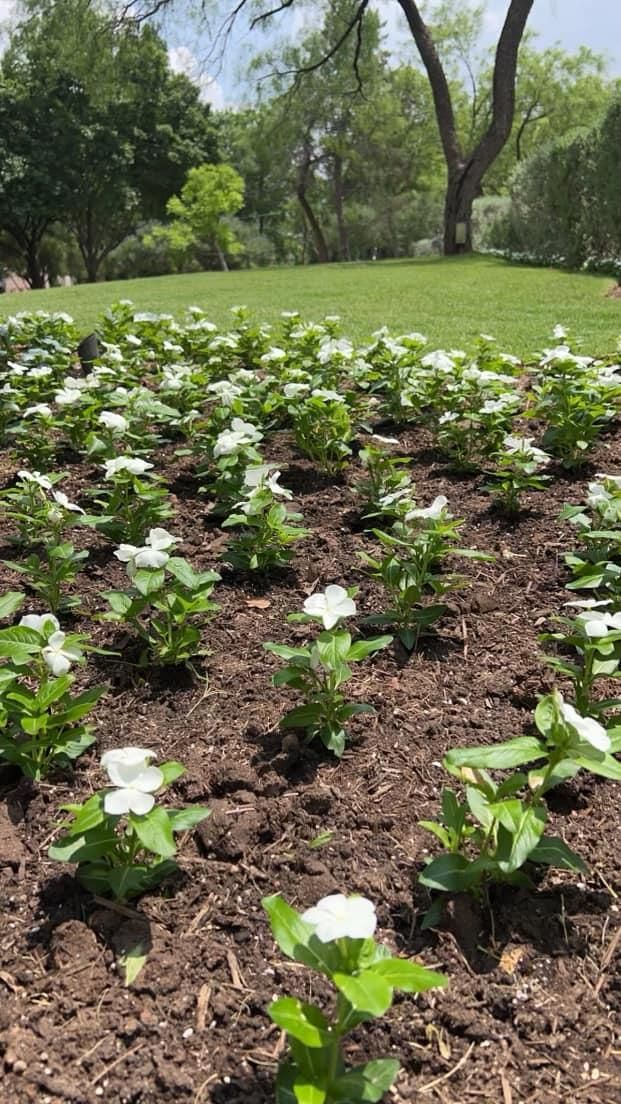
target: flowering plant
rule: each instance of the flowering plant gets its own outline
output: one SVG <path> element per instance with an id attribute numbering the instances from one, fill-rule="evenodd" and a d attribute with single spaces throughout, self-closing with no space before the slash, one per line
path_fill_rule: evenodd
<path id="1" fill-rule="evenodd" d="M 96 504 L 103 510 L 103 514 L 89 518 L 90 522 L 112 541 L 126 539 L 132 542 L 138 540 L 149 526 L 156 526 L 172 516 L 173 512 L 168 500 L 168 493 L 161 479 L 152 474 L 153 464 L 140 457 L 128 456 L 118 456 L 104 462 L 104 479 L 107 486 L 99 488 L 95 498 Z"/>
<path id="2" fill-rule="evenodd" d="M 245 499 L 236 505 L 236 511 L 221 524 L 223 528 L 239 527 L 242 531 L 227 546 L 227 558 L 235 568 L 262 570 L 287 564 L 293 556 L 292 545 L 308 534 L 307 530 L 293 523 L 303 520 L 302 514 L 288 511 L 279 498 L 291 499 L 293 494 L 279 483 L 280 471 L 272 471 L 272 465 L 261 465 L 247 469 L 244 478 Z"/>
<path id="3" fill-rule="evenodd" d="M 353 428 L 345 397 L 337 392 L 316 387 L 309 396 L 289 405 L 289 412 L 292 419 L 295 441 L 302 454 L 314 461 L 320 471 L 332 474 L 339 472 L 346 466 L 351 450 L 349 443 L 353 436 Z"/>
<path id="4" fill-rule="evenodd" d="M 214 571 L 196 572 L 184 558 L 171 554 L 178 539 L 160 527 L 151 529 L 142 546 L 122 543 L 114 554 L 124 564 L 132 586 L 128 591 L 108 591 L 103 595 L 111 609 L 102 615 L 103 620 L 127 622 L 134 628 L 146 645 L 140 658 L 143 665 L 149 660 L 164 664 L 175 664 L 184 662 L 198 654 L 200 647 L 200 628 L 191 620 L 197 615 L 212 615 L 219 608 L 210 600 L 214 584 L 221 577 Z"/>
<path id="5" fill-rule="evenodd" d="M 421 823 L 441 841 L 446 853 L 431 860 L 420 875 L 419 881 L 433 891 L 454 892 L 470 891 L 478 893 L 488 881 L 501 881 L 519 885 L 531 885 L 523 866 L 528 862 L 584 872 L 585 865 L 560 838 L 546 836 L 547 810 L 542 798 L 553 787 L 585 769 L 606 778 L 621 780 L 621 764 L 612 753 L 621 749 L 621 730 L 608 732 L 597 720 L 582 714 L 556 691 L 540 700 L 535 713 L 538 736 L 522 736 L 490 746 L 451 749 L 444 759 L 444 767 L 465 785 L 465 799 L 460 802 L 450 788 L 443 791 L 441 822 L 425 821 Z M 534 763 L 528 772 L 517 771 L 502 782 L 496 783 L 487 771 L 517 768 Z M 424 920 L 427 926 L 437 923 L 443 907 L 436 901 Z"/>
<path id="6" fill-rule="evenodd" d="M 246 472 L 250 468 L 260 466 L 264 462 L 256 446 L 263 438 L 263 434 L 255 425 L 235 416 L 232 420 L 230 428 L 219 433 L 212 447 L 213 462 L 206 468 L 199 468 L 200 475 L 207 474 L 207 482 L 200 488 L 214 497 L 213 513 L 217 515 L 225 514 L 242 498 Z"/>
<path id="7" fill-rule="evenodd" d="M 452 555 L 478 560 L 489 560 L 494 557 L 469 549 L 455 547 L 461 522 L 450 514 L 446 497 L 439 494 L 429 507 L 417 507 L 410 503 L 402 521 L 396 523 L 389 533 L 375 528 L 373 532 L 385 550 L 381 558 L 360 551 L 359 556 L 370 569 L 371 576 L 384 584 L 389 596 L 390 608 L 384 613 L 365 618 L 368 624 L 394 626 L 399 639 L 408 651 L 416 647 L 421 633 L 425 633 L 448 609 L 445 605 L 436 601 L 429 603 L 424 600 L 429 593 L 435 598 L 463 584 L 464 580 L 461 576 L 443 571 L 445 560 Z"/>
<path id="8" fill-rule="evenodd" d="M 347 704 L 339 688 L 353 675 L 348 664 L 359 661 L 392 643 L 391 635 L 353 642 L 350 634 L 339 627 L 340 620 L 356 614 L 355 587 L 347 590 L 340 586 L 330 584 L 323 593 L 317 593 L 304 600 L 304 614 L 290 614 L 289 620 L 309 623 L 318 619 L 325 629 L 310 645 L 295 647 L 270 642 L 263 645 L 266 650 L 287 662 L 287 666 L 275 674 L 272 681 L 276 687 L 285 685 L 302 692 L 305 703 L 288 712 L 280 722 L 282 729 L 306 729 L 307 739 L 319 738 L 338 758 L 343 754 L 346 738 L 345 724 L 353 715 L 375 712 L 369 704 Z"/>
<path id="9" fill-rule="evenodd" d="M 81 662 L 85 651 L 94 651 L 82 636 L 63 632 L 56 617 L 52 613 L 24 615 L 17 626 L 0 629 L 0 655 L 4 661 L 0 669 L 0 758 L 17 766 L 28 778 L 41 779 L 55 766 L 64 767 L 84 752 L 94 741 L 91 725 L 81 723 L 105 692 L 105 687 L 94 687 L 74 696 L 70 691 L 73 681 L 72 666 Z M 9 593 L 0 602 L 0 616 L 9 617 L 23 602 L 23 595 Z"/>
<path id="10" fill-rule="evenodd" d="M 300 915 L 278 895 L 264 898 L 262 904 L 269 918 L 274 938 L 284 955 L 328 979 L 336 992 L 335 1010 L 329 1015 L 315 1005 L 290 996 L 275 999 L 267 1009 L 273 1022 L 287 1034 L 289 1052 L 280 1065 L 276 1085 L 276 1104 L 307 1104 L 311 1101 L 323 1104 L 378 1102 L 391 1086 L 399 1070 L 399 1062 L 394 1059 L 376 1059 L 348 1069 L 342 1047 L 344 1037 L 360 1024 L 384 1015 L 391 1006 L 395 990 L 410 993 L 418 993 L 448 984 L 445 976 L 427 969 L 414 961 L 393 956 L 385 946 L 374 939 L 377 922 L 374 905 L 364 897 L 332 894 Z"/>
<path id="11" fill-rule="evenodd" d="M 408 458 L 391 456 L 385 449 L 377 446 L 383 443 L 398 444 L 397 439 L 385 439 L 374 435 L 372 441 L 358 453 L 360 462 L 364 470 L 364 476 L 354 487 L 357 494 L 361 497 L 363 505 L 362 516 L 366 517 L 386 513 L 388 504 L 387 498 L 394 496 L 396 500 L 401 497 L 413 497 L 415 488 L 408 473 L 404 469 L 410 462 Z"/>
<path id="12" fill-rule="evenodd" d="M 541 468 L 549 464 L 551 458 L 546 452 L 533 446 L 531 438 L 518 437 L 510 435 L 504 438 L 502 449 L 494 456 L 495 468 L 488 476 L 490 482 L 483 488 L 490 493 L 495 494 L 502 508 L 510 515 L 519 512 L 521 494 L 528 490 L 544 490 L 547 476 L 539 474 Z"/>
<path id="13" fill-rule="evenodd" d="M 60 807 L 71 816 L 60 825 L 67 832 L 49 848 L 49 856 L 53 861 L 77 863 L 77 880 L 92 892 L 122 900 L 135 897 L 147 891 L 178 870 L 174 857 L 177 850 L 173 834 L 190 830 L 211 814 L 207 807 L 193 806 L 183 810 L 167 809 L 156 803 L 156 797 L 186 771 L 180 762 L 170 761 L 155 767 L 151 761 L 157 756 L 153 750 L 134 747 L 126 747 L 106 752 L 101 759 L 101 766 L 108 773 L 109 787 L 97 792 L 82 804 L 70 804 Z"/>
<path id="14" fill-rule="evenodd" d="M 621 706 L 621 701 L 617 699 L 593 700 L 593 686 L 598 679 L 621 677 L 621 612 L 613 612 L 610 601 L 599 601 L 586 599 L 568 603 L 580 610 L 574 618 L 562 617 L 553 619 L 563 627 L 559 631 L 541 634 L 540 641 L 557 641 L 562 647 L 575 649 L 575 656 L 570 659 L 560 656 L 545 656 L 545 662 L 557 672 L 569 678 L 573 684 L 576 707 L 581 714 L 598 715 L 608 709 Z"/>
<path id="15" fill-rule="evenodd" d="M 544 447 L 557 456 L 564 467 L 572 468 L 584 463 L 586 453 L 615 413 L 614 402 L 619 393 L 619 382 L 614 376 L 601 371 L 599 366 L 591 358 L 574 355 L 566 344 L 547 350 L 540 364 L 533 390 L 534 395 L 533 416 L 546 421 L 547 427 L 543 440 Z"/>

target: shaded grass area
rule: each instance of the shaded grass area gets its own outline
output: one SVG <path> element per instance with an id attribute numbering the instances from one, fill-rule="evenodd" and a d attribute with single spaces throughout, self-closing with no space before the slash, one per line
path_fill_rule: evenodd
<path id="1" fill-rule="evenodd" d="M 85 332 L 93 328 L 99 315 L 113 302 L 122 298 L 131 299 L 139 309 L 177 314 L 192 303 L 204 308 L 215 323 L 227 326 L 232 305 L 245 304 L 261 321 L 276 322 L 282 310 L 299 310 L 305 319 L 318 319 L 327 314 L 340 314 L 345 334 L 360 342 L 384 324 L 394 333 L 417 330 L 426 334 L 432 344 L 458 348 L 481 332 L 495 335 L 505 350 L 527 358 L 551 341 L 551 328 L 559 322 L 584 341 L 584 349 L 595 354 L 612 351 L 621 335 L 621 299 L 605 296 L 612 282 L 606 277 L 513 265 L 497 258 L 476 256 L 265 269 L 225 273 L 213 272 L 122 281 L 0 296 L 0 317 L 22 310 L 68 311 Z"/>

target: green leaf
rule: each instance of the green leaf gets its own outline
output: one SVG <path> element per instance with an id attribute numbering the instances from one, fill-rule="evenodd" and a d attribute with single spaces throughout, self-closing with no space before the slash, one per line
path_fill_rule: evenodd
<path id="1" fill-rule="evenodd" d="M 383 978 L 369 969 L 354 976 L 338 972 L 334 973 L 332 979 L 337 988 L 347 999 L 355 1011 L 369 1018 L 373 1018 L 384 1014 L 392 1003 L 392 986 Z"/>
<path id="2" fill-rule="evenodd" d="M 297 1104 L 324 1104 L 327 1098 L 327 1093 L 325 1089 L 313 1082 L 309 1082 L 304 1079 L 303 1075 L 298 1075 L 294 1081 L 293 1088 Z"/>
<path id="3" fill-rule="evenodd" d="M 497 745 L 478 747 L 451 749 L 445 757 L 444 764 L 447 770 L 457 770 L 463 767 L 469 767 L 475 769 L 510 769 L 545 756 L 546 750 L 541 741 L 534 737 L 522 736 Z"/>
<path id="4" fill-rule="evenodd" d="M 346 632 L 322 632 L 314 643 L 323 667 L 330 671 L 337 669 L 346 659 L 351 647 L 351 635 Z"/>
<path id="5" fill-rule="evenodd" d="M 319 703 L 310 703 L 297 707 L 290 711 L 281 719 L 280 724 L 281 728 L 305 728 L 317 725 L 321 718 L 322 708 Z"/>
<path id="6" fill-rule="evenodd" d="M 166 810 L 173 832 L 178 832 L 190 830 L 206 819 L 211 815 L 211 811 L 208 807 L 196 806 L 190 806 L 182 810 Z"/>
<path id="7" fill-rule="evenodd" d="M 310 659 L 310 649 L 300 647 L 296 648 L 285 645 L 273 643 L 263 643 L 263 648 L 267 651 L 285 660 L 296 659 Z"/>
<path id="8" fill-rule="evenodd" d="M 324 1047 L 331 1044 L 333 1037 L 329 1032 L 329 1023 L 320 1010 L 311 1005 L 292 997 L 284 997 L 272 1002 L 268 1007 L 267 1011 L 273 1021 L 283 1030 L 306 1046 L 313 1048 Z"/>
<path id="9" fill-rule="evenodd" d="M 505 829 L 508 835 L 508 854 L 504 853 L 499 834 L 498 859 L 503 870 L 508 873 L 520 868 L 529 856 L 543 834 L 547 819 L 545 808 L 541 805 L 526 806 L 518 799 L 512 799 L 502 802 L 489 804 L 489 810 Z"/>
<path id="10" fill-rule="evenodd" d="M 581 858 L 573 852 L 561 838 L 544 836 L 529 855 L 529 862 L 539 863 L 561 869 L 566 869 L 583 873 L 587 872 L 588 868 Z"/>
<path id="11" fill-rule="evenodd" d="M 187 772 L 183 764 L 177 761 L 168 761 L 158 766 L 163 776 L 163 780 L 162 787 L 167 786 Z"/>
<path id="12" fill-rule="evenodd" d="M 362 1104 L 376 1104 L 390 1088 L 399 1072 L 400 1064 L 397 1059 L 378 1059 L 352 1069 L 338 1078 L 332 1087 L 332 1094 L 334 1101 L 349 1104 L 353 1101 Z"/>
<path id="13" fill-rule="evenodd" d="M 105 856 L 114 851 L 118 840 L 114 827 L 107 820 L 97 827 L 79 835 L 70 834 L 64 836 L 48 849 L 48 856 L 54 861 L 87 864 Z"/>
<path id="14" fill-rule="evenodd" d="M 581 768 L 588 770 L 597 775 L 605 778 L 617 781 L 621 781 L 621 762 L 608 753 L 597 752 L 595 748 L 590 752 L 585 753 L 584 746 L 582 744 L 582 754 L 572 751 L 567 753 L 571 755 L 571 759 Z"/>
<path id="15" fill-rule="evenodd" d="M 460 854 L 443 854 L 432 860 L 425 868 L 419 876 L 419 882 L 429 888 L 451 893 L 465 891 L 477 884 L 481 877 L 482 870 L 480 866 L 470 861 Z"/>
<path id="16" fill-rule="evenodd" d="M 114 591 L 103 592 L 103 597 L 105 598 L 112 610 L 123 619 L 130 609 L 132 605 L 132 597 L 124 592 Z"/>
<path id="17" fill-rule="evenodd" d="M 142 816 L 138 816 L 132 813 L 129 817 L 129 822 L 143 846 L 149 851 L 162 858 L 170 858 L 175 854 L 176 850 L 171 822 L 166 810 L 159 806 L 155 805 L 150 812 Z"/>
<path id="18" fill-rule="evenodd" d="M 448 979 L 442 974 L 430 970 L 410 960 L 396 957 L 392 957 L 381 960 L 368 969 L 380 976 L 393 988 L 410 993 L 424 992 L 429 989 L 437 987 L 445 987 L 448 983 Z"/>
<path id="19" fill-rule="evenodd" d="M 25 599 L 24 593 L 10 591 L 0 597 L 0 619 L 6 619 L 12 617 L 15 612 L 21 607 Z"/>
<path id="20" fill-rule="evenodd" d="M 387 647 L 391 644 L 394 638 L 389 634 L 369 640 L 361 640 L 356 642 L 351 646 L 345 660 L 354 662 L 362 660 L 377 651 Z"/>
<path id="21" fill-rule="evenodd" d="M 75 815 L 71 825 L 71 834 L 80 835 L 101 824 L 105 817 L 104 808 L 104 796 L 103 792 L 97 792 L 81 805 L 61 806 L 61 809 L 70 811 Z"/>
<path id="22" fill-rule="evenodd" d="M 139 942 L 126 950 L 122 951 L 117 958 L 117 965 L 120 971 L 125 987 L 129 987 L 137 977 L 146 963 L 148 956 L 148 949 L 143 942 Z"/>
<path id="23" fill-rule="evenodd" d="M 132 581 L 139 593 L 146 597 L 160 591 L 164 585 L 165 579 L 165 573 L 163 569 L 148 570 L 144 569 L 139 569 L 132 578 Z"/>
<path id="24" fill-rule="evenodd" d="M 330 944 L 323 944 L 315 937 L 313 926 L 303 921 L 300 915 L 284 901 L 280 895 L 273 895 L 262 899 L 262 905 L 269 918 L 273 936 L 279 947 L 286 956 L 329 975 L 340 962 L 339 950 Z"/>

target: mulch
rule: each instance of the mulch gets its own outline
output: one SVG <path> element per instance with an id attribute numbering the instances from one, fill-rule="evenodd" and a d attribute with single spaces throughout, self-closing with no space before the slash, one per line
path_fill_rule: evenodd
<path id="1" fill-rule="evenodd" d="M 341 762 L 278 731 L 278 720 L 295 697 L 270 685 L 279 662 L 262 649 L 263 641 L 300 641 L 309 629 L 285 621 L 312 589 L 332 582 L 357 586 L 360 615 L 382 610 L 382 593 L 365 575 L 356 553 L 372 545 L 359 524 L 352 485 L 360 475 L 355 462 L 341 481 L 319 476 L 282 433 L 270 439 L 265 453 L 286 467 L 283 477 L 312 532 L 298 547 L 291 568 L 264 579 L 221 567 L 227 535 L 210 520 L 208 503 L 198 495 L 190 464 L 166 448 L 156 462 L 174 488 L 176 515 L 167 527 L 183 538 L 182 553 L 197 567 L 220 568 L 219 613 L 203 630 L 208 654 L 197 671 L 137 671 L 134 648 L 117 626 L 94 622 L 102 591 L 124 583 L 124 572 L 104 540 L 88 530 L 75 530 L 75 540 L 93 551 L 74 588 L 85 608 L 76 625 L 119 656 L 92 657 L 78 676 L 79 684 L 110 687 L 96 710 L 98 749 L 79 760 L 74 775 L 29 784 L 6 769 L 0 774 L 0 1047 L 6 1104 L 109 1101 L 125 1104 L 265 1104 L 273 1099 L 275 1070 L 285 1044 L 264 1010 L 273 996 L 293 992 L 310 998 L 323 992 L 307 971 L 283 959 L 273 943 L 260 898 L 278 891 L 301 910 L 332 891 L 361 892 L 377 904 L 381 937 L 393 950 L 448 974 L 448 989 L 396 1000 L 388 1016 L 353 1033 L 349 1056 L 354 1063 L 389 1054 L 402 1062 L 392 1100 L 441 1104 L 611 1104 L 621 1102 L 619 841 L 621 833 L 619 789 L 611 782 L 582 775 L 550 794 L 551 827 L 590 864 L 587 876 L 548 870 L 532 891 L 496 887 L 487 908 L 456 899 L 442 930 L 421 932 L 419 920 L 429 901 L 416 879 L 435 842 L 417 823 L 435 815 L 445 776 L 440 761 L 450 746 L 489 743 L 528 731 L 537 697 L 553 685 L 537 637 L 568 598 L 562 552 L 572 545 L 572 530 L 557 520 L 562 503 L 579 501 L 586 477 L 621 463 L 621 438 L 608 436 L 578 480 L 559 473 L 546 494 L 527 495 L 521 516 L 510 521 L 492 508 L 481 477 L 457 477 L 433 450 L 425 432 L 408 430 L 400 436 L 423 504 L 444 493 L 454 514 L 464 518 L 463 544 L 496 554 L 494 563 L 460 565 L 471 585 L 449 598 L 450 612 L 418 652 L 409 657 L 397 644 L 358 666 L 349 686 L 354 699 L 373 703 L 377 713 L 352 721 L 350 743 Z M 189 770 L 171 792 L 171 803 L 208 803 L 213 816 L 182 841 L 179 879 L 128 907 L 92 899 L 65 869 L 46 858 L 62 802 L 84 799 L 103 783 L 97 758 L 105 749 L 132 743 L 153 748 L 161 758 L 180 758 Z M 147 964 L 130 987 L 124 985 L 116 963 L 120 950 L 140 940 L 149 950 Z M 96 469 L 75 461 L 63 490 L 86 494 Z M 19 577 L 2 568 L 3 588 L 19 588 Z"/>

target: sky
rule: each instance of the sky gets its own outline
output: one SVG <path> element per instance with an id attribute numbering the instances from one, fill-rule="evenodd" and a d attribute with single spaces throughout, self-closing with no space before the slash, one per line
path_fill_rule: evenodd
<path id="1" fill-rule="evenodd" d="M 181 8 L 176 7 L 161 28 L 169 44 L 171 65 L 178 71 L 184 72 L 201 85 L 203 97 L 217 108 L 247 102 L 253 97 L 245 76 L 245 69 L 253 51 L 262 40 L 255 34 L 249 34 L 247 18 L 238 22 L 222 60 L 217 64 L 209 54 L 213 36 L 199 23 L 184 16 Z M 610 76 L 621 76 L 621 0 L 535 0 L 528 27 L 537 33 L 536 44 L 542 48 L 559 43 L 567 52 L 575 52 L 582 44 L 606 56 Z M 387 45 L 405 58 L 417 55 L 398 0 L 374 0 L 385 24 Z M 489 46 L 495 43 L 507 9 L 507 0 L 484 0 L 484 37 L 481 44 Z M 287 12 L 281 23 L 283 29 L 303 30 L 305 20 L 312 19 L 311 5 L 307 5 L 304 19 L 294 12 Z M 0 10 L 6 1 L 0 0 Z"/>

